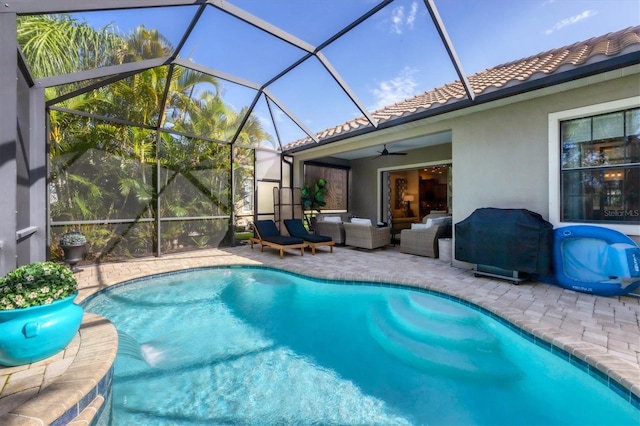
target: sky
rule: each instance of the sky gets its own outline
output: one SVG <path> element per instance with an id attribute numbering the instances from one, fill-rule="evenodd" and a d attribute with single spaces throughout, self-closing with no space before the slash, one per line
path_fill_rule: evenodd
<path id="1" fill-rule="evenodd" d="M 640 0 L 434 0 L 436 6 L 466 74 L 472 74 L 494 66 L 640 24 Z M 422 0 L 396 0 L 322 51 L 362 104 L 371 111 L 454 81 L 458 78 Z M 179 55 L 200 64 L 262 85 L 304 55 L 301 51 L 212 8 L 208 8 Z M 250 13 L 316 47 L 377 4 L 375 0 L 229 0 L 231 4 Z M 362 115 L 318 61 L 312 60 L 301 64 L 287 76 L 271 84 L 268 89 L 314 133 Z M 196 9 L 192 6 L 116 12 L 84 13 L 77 16 L 98 27 L 114 23 L 120 32 L 127 33 L 138 24 L 157 29 L 176 46 Z M 238 110 L 250 102 L 252 93 L 227 85 L 226 99 Z M 293 140 L 303 135 L 282 123 L 283 140 Z M 261 114 L 268 114 L 264 105 Z"/>

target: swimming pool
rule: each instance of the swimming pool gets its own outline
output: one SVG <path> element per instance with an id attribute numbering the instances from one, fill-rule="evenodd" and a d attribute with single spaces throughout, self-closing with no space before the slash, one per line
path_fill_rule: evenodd
<path id="1" fill-rule="evenodd" d="M 382 285 L 349 285 L 316 280 L 263 268 L 223 268 L 191 271 L 139 280 L 98 294 L 85 304 L 85 310 L 108 317 L 119 329 L 120 345 L 115 365 L 112 424 L 261 424 L 329 425 L 492 424 L 636 424 L 640 412 L 605 384 L 546 349 L 520 337 L 502 323 L 472 308 L 416 290 Z"/>

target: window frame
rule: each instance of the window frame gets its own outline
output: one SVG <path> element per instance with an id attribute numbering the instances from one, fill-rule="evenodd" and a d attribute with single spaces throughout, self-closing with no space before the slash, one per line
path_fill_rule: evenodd
<path id="1" fill-rule="evenodd" d="M 561 181 L 561 131 L 561 122 L 575 119 L 584 118 L 640 107 L 640 96 L 627 98 L 552 113 L 548 114 L 548 137 L 549 189 L 549 220 L 555 227 L 587 224 L 583 222 L 565 222 L 561 220 L 561 198 L 562 194 Z M 616 230 L 625 234 L 636 236 L 640 235 L 640 228 L 637 224 L 603 223 L 589 223 L 587 225 L 602 226 Z"/>

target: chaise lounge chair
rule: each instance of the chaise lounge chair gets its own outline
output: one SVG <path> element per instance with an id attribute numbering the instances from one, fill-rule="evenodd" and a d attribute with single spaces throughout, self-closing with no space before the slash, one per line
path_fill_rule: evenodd
<path id="1" fill-rule="evenodd" d="M 308 244 L 301 238 L 281 235 L 273 220 L 258 220 L 253 223 L 253 225 L 255 236 L 250 239 L 251 248 L 253 249 L 254 242 L 260 244 L 261 253 L 265 245 L 279 250 L 281 260 L 285 249 L 291 249 L 300 248 L 302 257 L 304 254 L 304 249 Z"/>
<path id="2" fill-rule="evenodd" d="M 320 246 L 327 246 L 330 248 L 330 252 L 333 253 L 333 247 L 335 244 L 331 237 L 320 235 L 310 234 L 304 226 L 301 219 L 285 219 L 284 223 L 287 230 L 291 236 L 303 239 L 312 250 L 312 255 L 315 255 L 315 249 Z"/>

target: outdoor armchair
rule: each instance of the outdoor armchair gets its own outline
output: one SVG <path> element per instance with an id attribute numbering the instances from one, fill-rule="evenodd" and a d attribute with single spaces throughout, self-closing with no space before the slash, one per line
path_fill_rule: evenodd
<path id="1" fill-rule="evenodd" d="M 368 249 L 372 249 L 384 246 L 391 243 L 391 227 L 379 227 L 371 225 L 367 225 L 352 223 L 344 223 L 345 237 L 345 244 L 350 246 Z"/>
<path id="2" fill-rule="evenodd" d="M 439 258 L 439 249 L 438 240 L 441 238 L 451 238 L 452 234 L 452 226 L 451 217 L 443 217 L 440 221 L 426 228 L 418 229 L 406 229 L 401 231 L 400 236 L 400 252 L 435 258 Z"/>
<path id="3" fill-rule="evenodd" d="M 333 240 L 335 244 L 345 244 L 345 233 L 343 223 L 348 221 L 350 214 L 348 213 L 338 213 L 336 214 L 321 214 L 316 217 L 314 228 L 315 233 L 319 235 L 329 236 Z"/>
<path id="4" fill-rule="evenodd" d="M 322 235 L 312 234 L 307 231 L 301 219 L 285 219 L 284 224 L 288 232 L 291 236 L 303 239 L 312 250 L 312 255 L 315 255 L 315 248 L 322 246 L 327 246 L 330 248 L 330 252 L 333 253 L 333 247 L 335 244 L 331 237 Z"/>
<path id="5" fill-rule="evenodd" d="M 290 249 L 299 248 L 302 256 L 304 255 L 304 249 L 308 244 L 301 238 L 289 236 L 282 236 L 279 231 L 273 220 L 256 220 L 253 224 L 255 234 L 253 238 L 249 239 L 252 250 L 254 243 L 260 244 L 261 253 L 263 250 L 264 246 L 266 246 L 278 249 L 280 254 L 280 258 L 283 258 L 284 249 Z"/>

